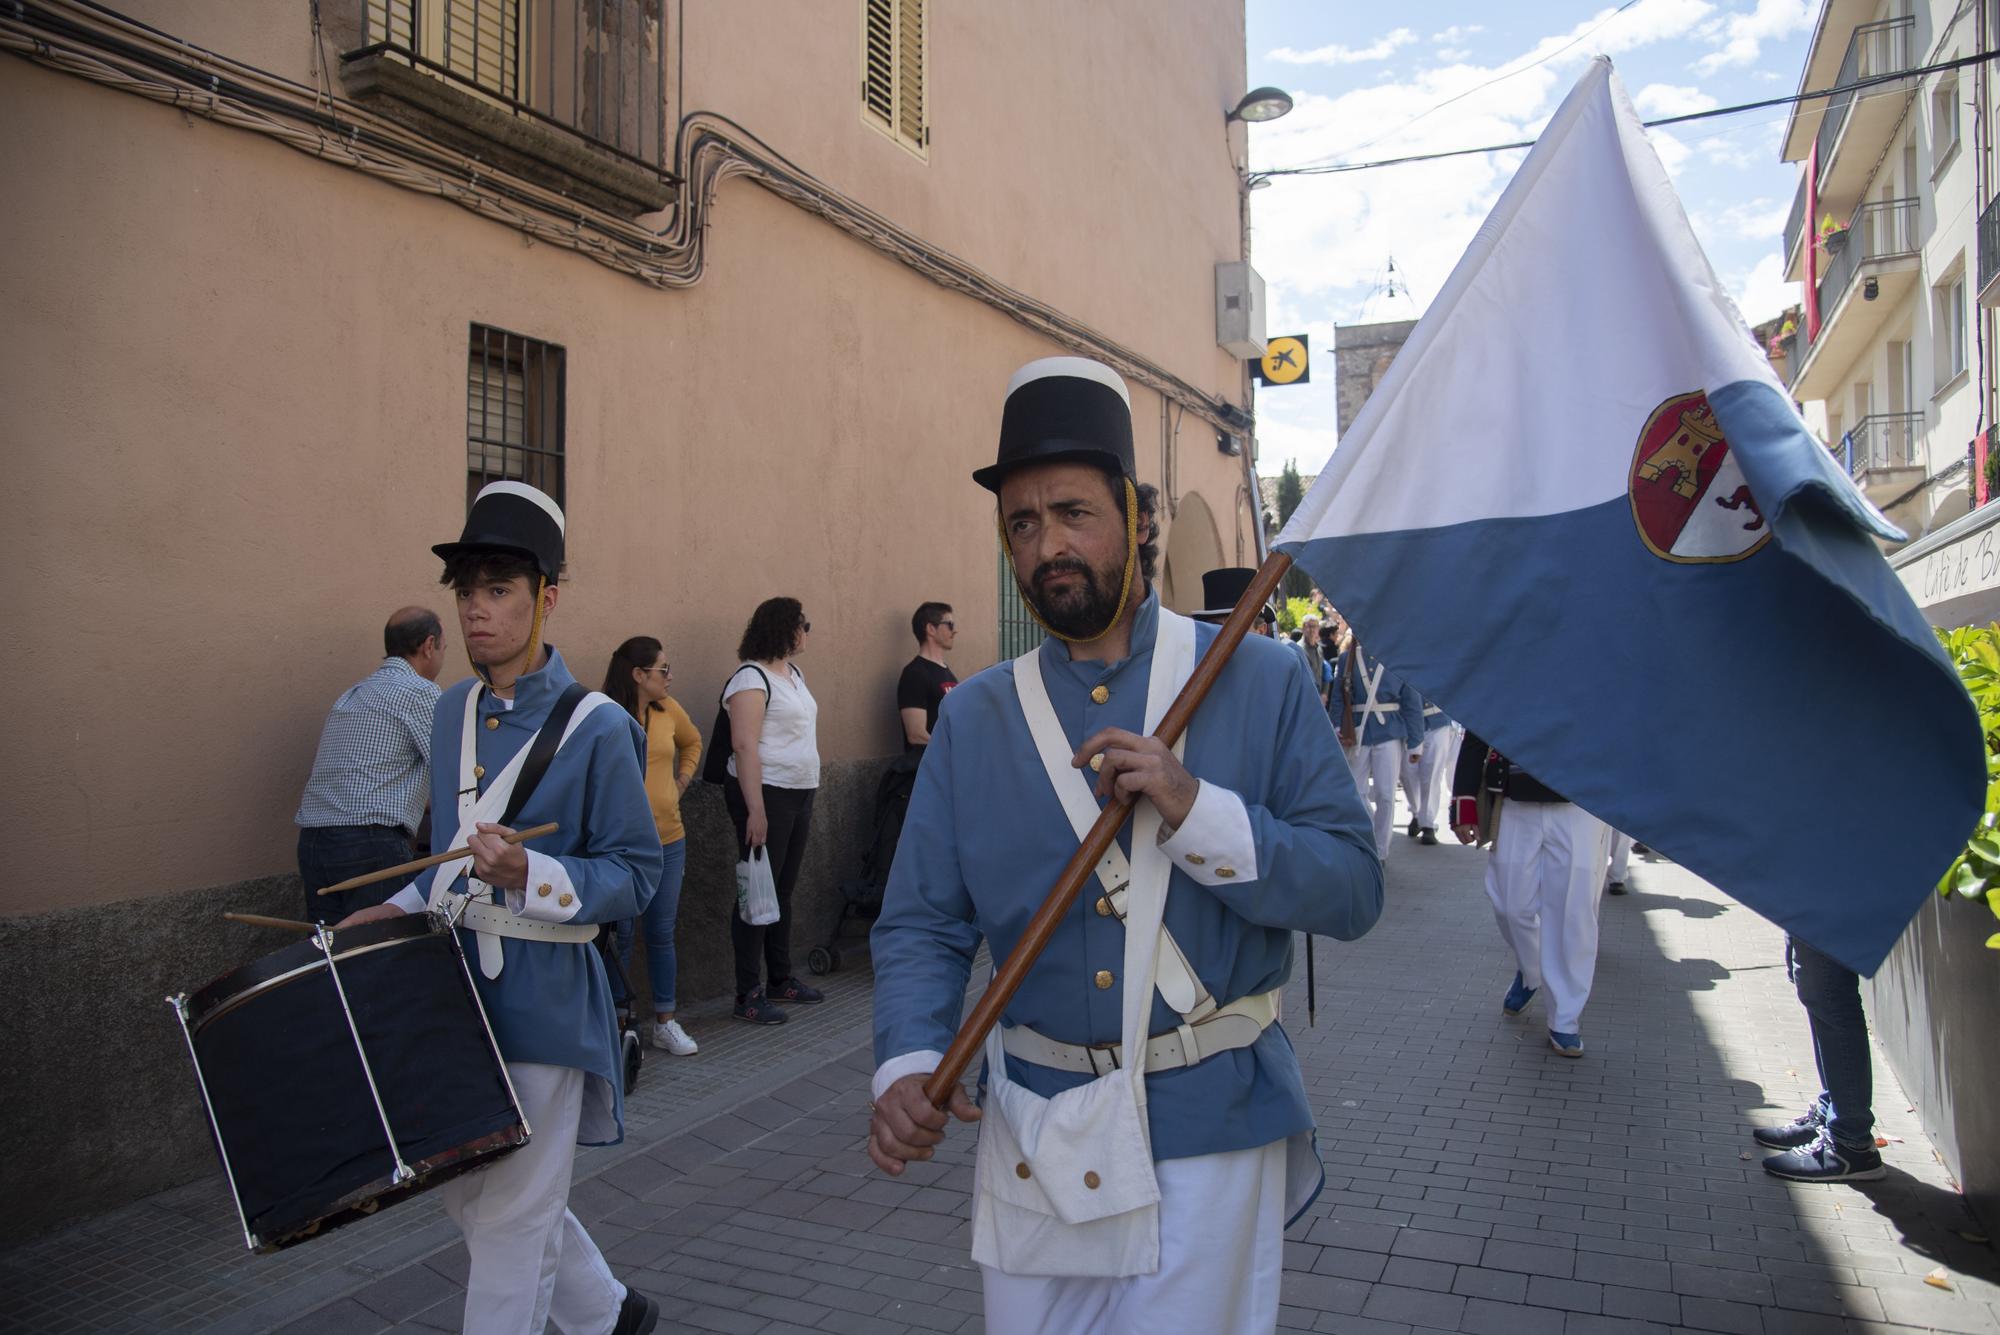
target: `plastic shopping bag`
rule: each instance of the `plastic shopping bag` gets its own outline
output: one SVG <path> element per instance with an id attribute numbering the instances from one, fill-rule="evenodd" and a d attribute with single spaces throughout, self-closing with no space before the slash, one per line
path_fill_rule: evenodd
<path id="1" fill-rule="evenodd" d="M 780 916 L 773 875 L 765 847 L 751 849 L 750 857 L 736 863 L 737 911 L 742 920 L 754 927 L 776 923 Z"/>

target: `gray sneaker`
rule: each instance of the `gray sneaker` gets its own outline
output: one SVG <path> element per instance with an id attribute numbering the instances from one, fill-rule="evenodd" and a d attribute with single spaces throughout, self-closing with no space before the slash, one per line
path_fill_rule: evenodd
<path id="1" fill-rule="evenodd" d="M 739 998 L 733 1012 L 735 1018 L 754 1024 L 773 1025 L 785 1023 L 788 1017 L 785 1011 L 770 1000 L 764 990 L 760 988 L 744 997 Z"/>
<path id="2" fill-rule="evenodd" d="M 1885 1177 L 1887 1171 L 1877 1150 L 1871 1146 L 1866 1148 L 1840 1146 L 1822 1129 L 1813 1143 L 1764 1159 L 1763 1166 L 1766 1171 L 1783 1179 L 1806 1182 L 1831 1182 L 1876 1180 Z"/>
<path id="3" fill-rule="evenodd" d="M 1824 1122 L 1820 1109 L 1816 1105 L 1788 1124 L 1755 1128 L 1752 1132 L 1753 1139 L 1760 1145 L 1777 1150 L 1789 1150 L 1810 1144 L 1817 1139 Z"/>

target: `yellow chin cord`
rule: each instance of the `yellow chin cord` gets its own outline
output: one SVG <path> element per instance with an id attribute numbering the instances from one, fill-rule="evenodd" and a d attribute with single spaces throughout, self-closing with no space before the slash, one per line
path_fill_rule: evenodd
<path id="1" fill-rule="evenodd" d="M 1133 574 L 1138 558 L 1138 504 L 1135 485 L 1130 478 L 1124 477 L 1127 551 L 1118 604 L 1108 623 L 1098 633 L 1085 637 L 1074 637 L 1056 630 L 1045 621 L 1025 589 L 1022 602 L 1030 617 L 1047 633 L 1068 644 L 1090 644 L 1105 637 L 1120 622 L 1129 600 Z M 1011 574 L 1019 588 L 1023 585 L 1014 566 L 1011 548 L 1003 519 L 996 510 L 996 523 Z"/>
<path id="2" fill-rule="evenodd" d="M 543 616 L 541 596 L 547 586 L 545 577 L 537 574 L 536 578 L 531 628 L 522 670 L 517 677 L 533 671 L 540 645 Z M 476 676 L 490 687 L 492 683 L 489 669 L 471 660 L 469 643 L 467 647 L 468 659 Z"/>

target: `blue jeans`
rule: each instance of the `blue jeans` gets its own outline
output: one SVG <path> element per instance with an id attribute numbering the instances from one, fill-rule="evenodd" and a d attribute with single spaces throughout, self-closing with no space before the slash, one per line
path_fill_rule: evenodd
<path id="1" fill-rule="evenodd" d="M 1796 938 L 1788 938 L 1787 969 L 1809 1018 L 1816 1063 L 1822 1086 L 1818 1105 L 1828 1131 L 1837 1145 L 1851 1149 L 1874 1149 L 1872 1101 L 1872 1063 L 1858 974 Z"/>
<path id="2" fill-rule="evenodd" d="M 676 1012 L 677 963 L 675 937 L 678 909 L 685 867 L 685 838 L 662 845 L 662 869 L 656 892 L 644 912 L 648 972 L 655 1014 Z M 616 923 L 615 938 L 619 959 L 629 969 L 635 921 L 627 918 Z M 611 978 L 615 1001 L 622 1006 L 629 1000 L 620 977 Z"/>
<path id="3" fill-rule="evenodd" d="M 317 892 L 326 886 L 412 860 L 413 854 L 410 836 L 400 827 L 364 826 L 301 827 L 296 851 L 304 890 L 306 920 L 334 923 L 353 912 L 382 903 L 404 887 L 407 881 L 394 878 L 332 896 L 320 896 Z"/>

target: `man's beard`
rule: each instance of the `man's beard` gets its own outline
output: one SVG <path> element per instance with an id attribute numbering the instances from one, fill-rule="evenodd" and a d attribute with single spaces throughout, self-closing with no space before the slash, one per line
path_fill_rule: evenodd
<path id="1" fill-rule="evenodd" d="M 1072 558 L 1045 562 L 1035 570 L 1031 585 L 1016 579 L 1021 592 L 1047 627 L 1066 639 L 1079 640 L 1093 638 L 1107 631 L 1119 609 L 1119 581 L 1124 573 L 1124 562 L 1106 570 L 1094 571 L 1083 562 Z M 1051 576 L 1074 573 L 1078 581 L 1061 588 L 1049 589 L 1044 586 Z"/>

